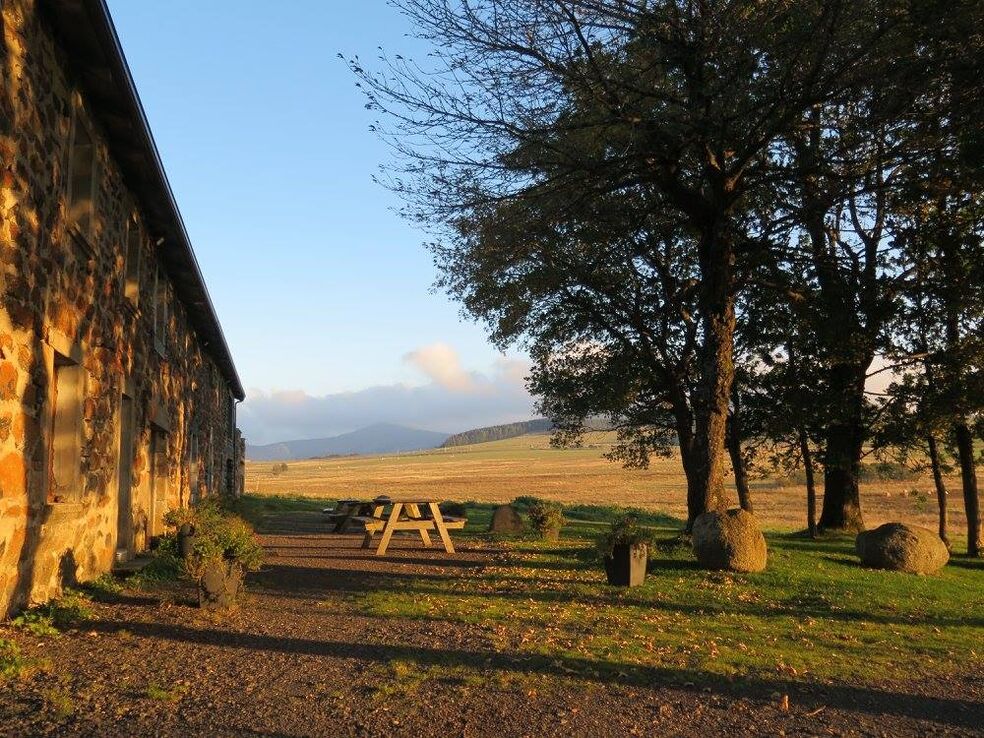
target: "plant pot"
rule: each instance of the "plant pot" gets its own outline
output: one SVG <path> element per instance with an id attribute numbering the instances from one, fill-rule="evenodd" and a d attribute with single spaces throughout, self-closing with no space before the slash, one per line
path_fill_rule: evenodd
<path id="1" fill-rule="evenodd" d="M 629 544 L 615 545 L 611 556 L 606 557 L 604 561 L 608 581 L 610 585 L 630 587 L 642 585 L 645 581 L 648 559 L 648 546 L 644 544 L 628 545 Z"/>
<path id="2" fill-rule="evenodd" d="M 242 566 L 235 561 L 222 560 L 206 564 L 199 580 L 199 606 L 206 609 L 227 609 L 233 606 L 242 588 L 244 574 Z"/>
<path id="3" fill-rule="evenodd" d="M 187 559 L 191 554 L 193 550 L 196 535 L 195 528 L 191 524 L 185 523 L 179 529 L 177 535 L 177 549 L 179 556 L 183 559 Z"/>

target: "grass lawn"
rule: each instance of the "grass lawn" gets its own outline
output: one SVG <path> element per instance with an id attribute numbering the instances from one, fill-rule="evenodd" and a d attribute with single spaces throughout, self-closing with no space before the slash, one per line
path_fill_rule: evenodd
<path id="1" fill-rule="evenodd" d="M 527 536 L 493 538 L 485 533 L 494 505 L 468 503 L 469 526 L 455 537 L 495 546 L 500 551 L 491 566 L 453 578 L 394 578 L 365 592 L 352 595 L 350 604 L 367 616 L 482 624 L 493 631 L 502 648 L 549 661 L 563 672 L 589 677 L 608 671 L 642 683 L 671 674 L 688 681 L 740 677 L 867 681 L 945 673 L 984 661 L 984 563 L 957 556 L 938 576 L 918 576 L 863 569 L 853 552 L 853 537 L 840 536 L 814 541 L 790 531 L 768 531 L 769 565 L 764 573 L 743 575 L 699 570 L 688 548 L 675 543 L 681 522 L 663 515 L 638 510 L 641 522 L 654 528 L 662 543 L 651 554 L 649 577 L 643 587 L 625 589 L 608 586 L 593 543 L 610 521 L 625 512 L 617 507 L 578 505 L 567 508 L 568 523 L 559 544 L 533 540 Z M 330 502 L 308 498 L 245 497 L 241 511 L 261 525 L 264 514 L 316 509 Z"/>

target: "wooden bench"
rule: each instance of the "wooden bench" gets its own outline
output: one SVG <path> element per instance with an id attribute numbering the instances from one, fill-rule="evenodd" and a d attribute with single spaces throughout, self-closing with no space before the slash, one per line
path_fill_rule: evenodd
<path id="1" fill-rule="evenodd" d="M 363 527 L 366 533 L 374 533 L 382 530 L 385 526 L 386 521 L 380 518 L 369 516 L 354 516 L 349 518 L 350 522 L 360 525 Z"/>

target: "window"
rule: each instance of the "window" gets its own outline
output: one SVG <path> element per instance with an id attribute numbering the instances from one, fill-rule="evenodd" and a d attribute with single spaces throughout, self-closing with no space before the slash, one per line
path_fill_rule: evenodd
<path id="1" fill-rule="evenodd" d="M 166 354 L 167 306 L 167 279 L 163 270 L 158 264 L 155 274 L 154 307 L 154 339 L 156 349 L 162 356 Z"/>
<path id="2" fill-rule="evenodd" d="M 54 367 L 54 403 L 50 457 L 50 473 L 49 502 L 75 501 L 81 498 L 81 449 L 82 409 L 84 382 L 83 367 L 56 353 Z"/>
<path id="3" fill-rule="evenodd" d="M 190 503 L 195 504 L 201 499 L 199 443 L 197 431 L 191 434 L 189 442 L 189 487 Z"/>
<path id="4" fill-rule="evenodd" d="M 163 528 L 163 519 L 167 506 L 167 489 L 168 485 L 167 460 L 167 434 L 165 430 L 153 424 L 151 428 L 149 453 L 150 465 L 149 473 L 150 491 L 150 519 L 149 532 L 151 537 L 158 535 Z"/>
<path id="5" fill-rule="evenodd" d="M 95 183 L 95 146 L 90 132 L 78 115 L 75 116 L 70 152 L 68 203 L 68 216 L 70 224 L 75 226 L 85 236 L 90 236 L 93 219 L 93 206 Z"/>
<path id="6" fill-rule="evenodd" d="M 125 297 L 134 305 L 138 305 L 139 289 L 140 263 L 142 234 L 139 224 L 134 220 L 130 220 L 128 224 L 123 283 Z"/>

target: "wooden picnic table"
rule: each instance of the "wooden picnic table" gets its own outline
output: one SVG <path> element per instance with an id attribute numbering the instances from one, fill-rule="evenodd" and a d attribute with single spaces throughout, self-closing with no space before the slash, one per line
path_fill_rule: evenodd
<path id="1" fill-rule="evenodd" d="M 399 531 L 417 531 L 425 546 L 431 547 L 430 531 L 436 531 L 448 553 L 456 553 L 448 530 L 464 528 L 465 518 L 444 518 L 437 501 L 427 500 L 392 500 L 375 502 L 371 516 L 359 519 L 365 526 L 365 536 L 361 547 L 370 548 L 375 533 L 382 533 L 375 555 L 380 556 L 385 554 L 393 534 Z M 388 504 L 390 508 L 388 515 L 384 510 Z M 430 514 L 426 515 L 421 512 L 422 508 Z"/>

